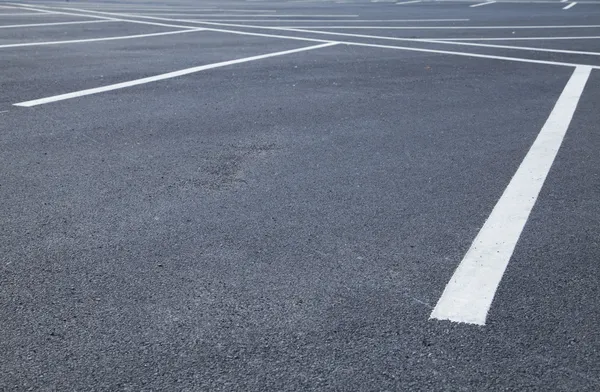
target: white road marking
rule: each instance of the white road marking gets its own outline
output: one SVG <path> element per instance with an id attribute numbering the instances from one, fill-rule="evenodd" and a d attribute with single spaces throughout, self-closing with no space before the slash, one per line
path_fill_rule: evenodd
<path id="1" fill-rule="evenodd" d="M 448 30 L 477 29 L 485 30 L 502 29 L 512 30 L 519 29 L 547 29 L 592 28 L 599 28 L 600 25 L 583 25 L 561 26 L 522 26 L 517 26 L 293 26 L 300 29 L 308 28 L 329 29 L 333 30 L 336 29 L 367 29 L 390 30 L 434 30 L 438 29 L 443 30 L 450 29 Z M 191 22 L 193 20 L 178 20 L 183 21 Z M 271 26 L 261 26 L 267 28 Z"/>
<path id="2" fill-rule="evenodd" d="M 34 6 L 27 5 L 23 5 L 27 9 L 31 9 L 36 10 L 40 12 L 44 12 L 61 14 L 75 16 L 86 17 L 105 20 L 112 21 L 118 21 L 132 23 L 157 26 L 177 28 L 188 29 L 193 29 L 195 26 L 186 26 L 154 22 L 143 21 L 126 19 L 122 19 L 111 17 L 105 16 L 93 15 L 82 13 L 77 13 L 60 11 L 56 11 L 53 8 L 52 11 L 44 9 L 32 8 Z M 97 13 L 93 11 L 87 11 L 91 12 Z M 166 19 L 162 18 L 164 20 L 170 20 Z"/>
<path id="3" fill-rule="evenodd" d="M 496 3 L 496 1 L 489 1 L 485 2 L 471 5 L 468 7 L 472 7 L 471 8 L 483 6 L 491 4 Z"/>
<path id="4" fill-rule="evenodd" d="M 23 43 L 0 45 L 0 48 L 9 48 L 19 47 L 40 46 L 51 45 L 80 43 L 104 41 L 121 40 L 141 38 L 161 36 L 188 33 L 193 32 L 204 31 L 204 28 L 193 28 L 195 29 L 173 31 L 156 33 L 145 34 L 124 36 L 106 37 L 85 39 L 71 40 L 57 41 L 35 42 Z"/>
<path id="5" fill-rule="evenodd" d="M 420 0 L 410 0 L 412 1 L 396 2 L 396 5 L 400 5 L 416 3 L 420 3 L 422 1 Z"/>
<path id="6" fill-rule="evenodd" d="M 567 2 L 569 0 L 560 0 L 561 3 Z"/>
<path id="7" fill-rule="evenodd" d="M 19 13 L 15 12 L 13 13 L 0 13 L 0 17 L 9 17 L 20 16 L 18 17 L 27 16 L 50 16 L 55 15 L 59 16 L 61 15 L 54 12 L 43 13 L 33 12 L 23 13 L 17 12 Z"/>
<path id="8" fill-rule="evenodd" d="M 289 18 L 300 17 L 304 18 L 308 17 L 321 18 L 356 18 L 360 15 L 336 14 L 323 14 L 319 15 L 305 14 L 258 14 L 254 15 L 250 14 L 212 14 L 190 13 L 155 13 L 151 14 L 141 13 L 140 16 L 179 16 L 202 17 L 234 17 L 236 16 L 249 18 L 253 17 L 272 18 Z"/>
<path id="9" fill-rule="evenodd" d="M 340 22 L 349 23 L 370 23 L 393 22 L 463 22 L 470 21 L 470 19 L 399 19 L 377 20 L 358 20 L 354 19 L 342 20 L 339 19 L 333 20 L 322 19 L 318 20 L 292 19 L 272 20 L 274 19 L 207 19 L 205 21 L 216 22 L 276 22 L 280 23 L 285 22 L 296 23 L 300 22 L 305 23 L 342 23 Z M 195 21 L 203 21 L 206 19 L 199 18 L 194 18 Z"/>
<path id="10" fill-rule="evenodd" d="M 429 318 L 481 325 L 485 325 L 487 315 L 498 287 L 520 236 L 564 138 L 591 71 L 591 67 L 579 66 L 574 71 L 538 136 L 468 251 L 450 280 Z"/>
<path id="11" fill-rule="evenodd" d="M 577 4 L 577 2 L 573 2 L 567 5 L 568 6 L 563 7 L 563 10 L 567 10 L 571 8 Z"/>
<path id="12" fill-rule="evenodd" d="M 501 37 L 479 38 L 465 38 L 461 37 L 449 38 L 433 38 L 437 41 L 503 41 L 526 40 L 567 40 L 590 39 L 600 39 L 600 36 L 565 36 L 557 37 L 548 36 L 544 37 Z"/>
<path id="13" fill-rule="evenodd" d="M 341 41 L 337 39 L 334 41 L 326 41 L 310 38 L 272 34 L 254 33 L 231 30 L 212 28 L 206 28 L 206 25 L 215 26 L 249 28 L 266 30 L 302 32 L 327 35 L 382 39 L 385 40 L 412 40 L 393 37 L 367 35 L 332 32 L 283 27 L 262 26 L 239 24 L 208 22 L 200 22 L 192 20 L 164 18 L 156 17 L 144 17 L 155 20 L 172 21 L 205 25 L 204 26 L 207 31 L 214 31 L 225 32 L 233 34 L 260 36 L 296 40 L 319 42 L 336 42 L 342 44 L 355 46 L 379 48 L 411 51 L 452 55 L 477 58 L 492 59 L 508 61 L 539 64 L 575 67 L 581 65 L 586 65 L 592 68 L 600 68 L 600 66 L 563 62 L 530 59 L 506 56 L 488 55 L 464 52 L 408 47 L 361 43 L 349 41 Z M 117 13 L 97 12 L 103 14 L 119 16 L 119 21 L 127 22 L 131 19 L 123 19 L 123 17 L 137 17 L 133 15 Z M 181 26 L 188 29 L 193 28 L 193 26 Z M 80 11 L 77 8 L 71 10 Z"/>
<path id="14" fill-rule="evenodd" d="M 306 51 L 333 46 L 338 44 L 335 42 L 328 42 L 312 46 L 277 52 L 254 56 L 194 67 L 135 80 L 94 88 L 33 100 L 14 104 L 13 106 L 30 107 L 70 99 L 115 90 L 182 76 L 206 70 L 242 63 L 273 57 L 296 53 Z"/>
<path id="15" fill-rule="evenodd" d="M 9 25 L 0 25 L 0 29 L 11 28 L 19 28 L 34 27 L 51 26 L 64 25 L 83 24 L 100 23 L 113 22 L 113 20 L 94 20 L 92 21 L 81 21 L 63 22 L 43 23 L 31 24 Z"/>
<path id="16" fill-rule="evenodd" d="M 479 47 L 500 48 L 514 50 L 534 51 L 539 52 L 557 53 L 574 54 L 600 56 L 600 52 L 577 51 L 575 50 L 551 49 L 531 47 L 524 47 L 505 45 L 486 44 L 476 43 L 471 43 L 456 41 L 445 40 L 425 39 L 417 39 L 414 41 L 421 42 L 445 44 L 468 46 Z"/>

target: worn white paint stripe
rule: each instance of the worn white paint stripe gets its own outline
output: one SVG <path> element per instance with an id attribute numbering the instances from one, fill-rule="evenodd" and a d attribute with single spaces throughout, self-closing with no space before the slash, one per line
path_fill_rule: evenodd
<path id="1" fill-rule="evenodd" d="M 420 3 L 422 1 L 420 0 L 410 0 L 412 1 L 397 2 L 396 5 L 400 5 L 416 3 Z"/>
<path id="2" fill-rule="evenodd" d="M 577 4 L 577 2 L 573 2 L 567 5 L 568 6 L 563 7 L 563 10 L 567 10 L 573 7 Z"/>
<path id="3" fill-rule="evenodd" d="M 9 25 L 4 25 L 0 26 L 0 29 L 11 28 L 21 28 L 32 27 L 53 26 L 62 25 L 85 24 L 98 23 L 115 22 L 112 20 L 95 20 L 91 21 L 79 21 L 65 22 L 43 23 L 31 24 Z"/>
<path id="4" fill-rule="evenodd" d="M 431 315 L 431 319 L 446 320 L 481 325 L 485 325 L 487 315 L 498 287 L 524 227 L 563 140 L 591 71 L 591 67 L 579 66 L 574 71 L 538 136 L 468 251 L 450 280 Z"/>
<path id="5" fill-rule="evenodd" d="M 475 8 L 473 7 L 478 7 L 488 5 L 495 3 L 497 2 L 495 1 L 489 1 L 485 2 L 471 5 L 468 7 Z"/>
<path id="6" fill-rule="evenodd" d="M 122 36 L 108 37 L 84 39 L 73 40 L 55 41 L 35 42 L 23 43 L 0 45 L 0 48 L 7 48 L 22 47 L 51 45 L 68 44 L 82 43 L 104 41 L 122 40 L 151 37 L 171 35 L 189 33 L 193 32 L 204 31 L 204 27 L 195 29 L 183 30 L 155 33 L 134 35 Z"/>
<path id="7" fill-rule="evenodd" d="M 206 70 L 242 63 L 273 57 L 317 49 L 332 46 L 338 44 L 335 42 L 329 42 L 316 45 L 278 52 L 249 57 L 194 67 L 130 81 L 68 93 L 14 104 L 16 106 L 29 107 L 85 96 L 125 88 L 186 75 Z"/>

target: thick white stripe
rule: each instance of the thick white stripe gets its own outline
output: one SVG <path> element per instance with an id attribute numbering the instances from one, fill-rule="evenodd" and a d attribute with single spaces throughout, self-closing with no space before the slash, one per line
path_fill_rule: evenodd
<path id="1" fill-rule="evenodd" d="M 567 5 L 568 6 L 563 7 L 563 10 L 567 10 L 571 8 L 577 4 L 577 2 L 574 2 Z"/>
<path id="2" fill-rule="evenodd" d="M 481 325 L 485 325 L 487 315 L 497 289 L 519 238 L 564 138 L 591 71 L 590 67 L 578 66 L 573 73 L 541 131 L 468 251 L 451 278 L 430 317 L 434 319 L 445 320 Z"/>
<path id="3" fill-rule="evenodd" d="M 177 77 L 215 68 L 253 61 L 272 57 L 285 55 L 300 52 L 332 46 L 337 44 L 335 41 L 322 44 L 267 54 L 249 57 L 200 66 L 167 73 L 126 82 L 73 92 L 14 104 L 13 106 L 30 107 L 60 101 L 78 97 L 100 93 L 120 89 L 153 82 Z"/>

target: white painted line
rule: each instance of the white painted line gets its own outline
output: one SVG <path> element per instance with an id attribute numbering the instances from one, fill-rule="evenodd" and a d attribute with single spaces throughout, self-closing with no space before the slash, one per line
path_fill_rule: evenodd
<path id="1" fill-rule="evenodd" d="M 361 20 L 327 19 L 312 20 L 298 19 L 285 19 L 281 20 L 265 19 L 210 19 L 206 21 L 217 22 L 276 22 L 280 23 L 285 22 L 295 23 L 299 22 L 306 23 L 342 23 L 340 22 L 349 23 L 362 23 L 405 22 L 463 22 L 470 21 L 470 19 L 398 19 L 376 20 Z M 206 19 L 198 18 L 194 18 L 195 21 L 203 21 Z"/>
<path id="2" fill-rule="evenodd" d="M 33 46 L 58 45 L 59 44 L 70 44 L 91 42 L 106 41 L 121 40 L 152 37 L 179 34 L 181 34 L 193 32 L 204 31 L 204 28 L 193 28 L 195 29 L 173 31 L 156 33 L 145 34 L 124 36 L 107 37 L 97 38 L 83 39 L 73 40 L 55 41 L 37 42 L 23 43 L 0 45 L 0 49 L 3 48 L 26 47 Z"/>
<path id="3" fill-rule="evenodd" d="M 567 5 L 568 6 L 563 7 L 563 10 L 567 10 L 571 8 L 577 4 L 577 2 L 573 2 Z"/>
<path id="4" fill-rule="evenodd" d="M 500 37 L 478 38 L 465 38 L 461 37 L 449 38 L 435 38 L 436 41 L 499 41 L 505 41 L 528 40 L 568 40 L 591 39 L 600 39 L 600 36 L 564 36 L 558 37 L 546 36 L 544 37 Z"/>
<path id="5" fill-rule="evenodd" d="M 478 7 L 488 5 L 495 3 L 497 2 L 495 1 L 489 1 L 485 2 L 471 5 L 468 7 L 475 8 L 473 7 Z"/>
<path id="6" fill-rule="evenodd" d="M 31 24 L 9 25 L 0 25 L 0 29 L 11 28 L 19 28 L 34 27 L 51 26 L 64 25 L 85 24 L 100 23 L 113 22 L 113 20 L 94 20 L 92 21 L 83 21 L 63 22 L 45 23 Z"/>
<path id="7" fill-rule="evenodd" d="M 505 45 L 486 44 L 474 43 L 469 43 L 465 42 L 444 40 L 426 39 L 417 39 L 416 41 L 420 42 L 435 43 L 457 45 L 479 47 L 500 48 L 504 49 L 517 50 L 532 51 L 554 53 L 574 54 L 585 55 L 600 56 L 600 52 L 577 51 L 575 50 L 551 49 L 531 47 L 524 47 Z"/>
<path id="8" fill-rule="evenodd" d="M 396 5 L 400 5 L 416 3 L 420 3 L 422 1 L 420 0 L 410 0 L 412 1 L 396 2 Z"/>
<path id="9" fill-rule="evenodd" d="M 336 14 L 328 14 L 330 15 L 323 14 L 319 15 L 305 14 L 258 14 L 254 15 L 250 14 L 217 14 L 187 13 L 157 13 L 149 14 L 145 13 L 135 14 L 138 16 L 178 16 L 201 17 L 236 17 L 234 16 L 249 18 L 253 17 L 272 18 L 289 18 L 300 17 L 305 18 L 309 17 L 320 18 L 356 18 L 360 15 Z"/>
<path id="10" fill-rule="evenodd" d="M 584 64 L 530 59 L 506 56 L 487 55 L 464 52 L 398 46 L 362 43 L 348 41 L 341 41 L 337 39 L 334 41 L 325 41 L 326 42 L 335 42 L 346 45 L 411 51 L 452 55 L 476 58 L 492 59 L 537 64 L 575 67 Z M 192 20 L 163 18 L 155 17 L 144 17 L 156 20 L 172 21 L 179 22 L 190 23 L 213 26 L 248 28 L 266 30 L 301 32 L 328 35 L 378 39 L 389 40 L 414 41 L 413 39 L 408 39 L 392 37 L 344 33 L 283 27 L 263 26 L 239 24 L 208 22 L 200 22 Z M 276 34 L 269 34 L 255 33 L 204 27 L 209 31 L 216 31 L 242 35 L 250 35 L 295 40 L 324 42 L 320 40 L 309 38 Z M 103 14 L 114 15 L 121 17 L 136 16 L 126 14 L 99 12 Z M 587 65 L 592 68 L 600 68 L 600 66 Z M 187 29 L 194 28 L 191 26 L 183 26 Z M 126 22 L 130 19 L 117 19 Z"/>
<path id="11" fill-rule="evenodd" d="M 8 112 L 8 110 L 3 110 L 5 111 L 0 111 L 0 114 L 3 114 Z"/>
<path id="12" fill-rule="evenodd" d="M 591 71 L 591 67 L 581 66 L 576 68 L 535 141 L 452 277 L 429 318 L 480 325 L 484 325 L 496 291 L 537 198 L 564 138 Z"/>
<path id="13" fill-rule="evenodd" d="M 510 30 L 521 29 L 547 29 L 592 28 L 600 28 L 600 25 L 576 25 L 572 26 L 292 26 L 301 29 L 309 28 L 328 29 L 332 30 L 339 29 L 366 29 L 389 30 L 462 30 L 479 29 L 483 30 L 504 29 Z M 180 21 L 193 22 L 193 20 L 178 20 Z M 267 28 L 271 26 L 261 26 Z"/>
<path id="14" fill-rule="evenodd" d="M 154 22 L 142 21 L 137 20 L 123 19 L 105 16 L 93 15 L 83 13 L 78 13 L 59 11 L 52 11 L 44 9 L 32 8 L 32 6 L 27 5 L 23 5 L 27 9 L 31 9 L 36 10 L 42 12 L 54 13 L 75 16 L 86 17 L 105 20 L 114 21 L 118 21 L 132 23 L 148 25 L 152 25 L 166 27 L 188 29 L 193 29 L 195 26 L 186 26 Z M 171 19 L 159 18 L 162 20 L 169 20 Z M 87 11 L 89 12 L 98 13 L 93 11 Z M 155 17 L 150 19 L 156 19 Z"/>
<path id="15" fill-rule="evenodd" d="M 249 57 L 194 67 L 130 81 L 68 93 L 14 104 L 13 106 L 30 107 L 70 99 L 110 91 L 139 85 L 186 75 L 206 70 L 242 63 L 273 57 L 296 53 L 306 51 L 337 45 L 337 42 L 328 42 L 312 46 L 283 51 Z"/>
<path id="16" fill-rule="evenodd" d="M 15 13 L 0 13 L 0 17 L 12 17 L 16 16 L 20 17 L 25 16 L 49 16 L 56 15 L 54 16 L 59 16 L 61 15 L 54 12 L 42 13 L 35 12 L 21 13 L 13 12 Z"/>
<path id="17" fill-rule="evenodd" d="M 560 0 L 561 3 L 567 2 L 569 0 Z"/>

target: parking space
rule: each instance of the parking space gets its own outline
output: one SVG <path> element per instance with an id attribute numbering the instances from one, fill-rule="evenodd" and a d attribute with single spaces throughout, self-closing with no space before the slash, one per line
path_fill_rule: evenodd
<path id="1" fill-rule="evenodd" d="M 596 201 L 600 175 L 596 134 L 600 57 L 600 3 L 587 2 L 279 1 L 230 1 L 187 2 L 53 2 L 0 4 L 0 197 L 2 201 L 0 284 L 1 349 L 6 354 L 0 389 L 365 390 L 596 390 L 599 385 L 597 278 L 600 229 Z"/>

